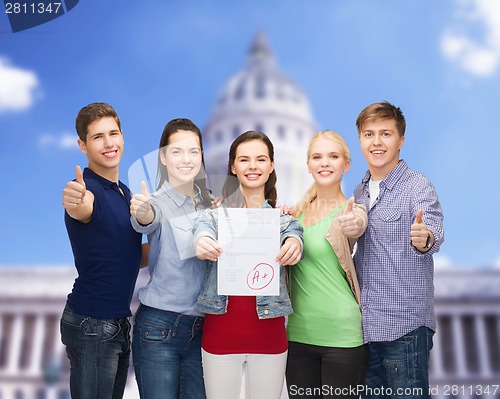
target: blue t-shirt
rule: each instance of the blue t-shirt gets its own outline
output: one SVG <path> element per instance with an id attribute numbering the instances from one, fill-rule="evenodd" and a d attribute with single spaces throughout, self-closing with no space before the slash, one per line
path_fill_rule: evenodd
<path id="1" fill-rule="evenodd" d="M 72 248 L 78 275 L 73 286 L 73 290 L 68 296 L 67 305 L 75 312 L 81 315 L 101 319 L 127 317 L 131 315 L 130 305 L 139 269 L 141 257 L 141 235 L 132 228 L 130 221 L 130 207 L 131 193 L 127 186 L 119 181 L 119 185 L 104 178 L 86 167 L 83 174 L 87 190 L 91 191 L 94 196 L 93 212 L 89 223 L 83 223 L 72 218 L 65 211 L 65 223 Z"/>

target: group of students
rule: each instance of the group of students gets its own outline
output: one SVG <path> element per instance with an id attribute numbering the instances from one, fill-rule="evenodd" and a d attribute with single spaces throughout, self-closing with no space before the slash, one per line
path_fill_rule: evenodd
<path id="1" fill-rule="evenodd" d="M 356 120 L 362 152 L 368 163 L 368 171 L 349 199 L 342 193 L 341 180 L 350 167 L 350 152 L 343 138 L 333 131 L 318 132 L 310 141 L 307 153 L 307 168 L 314 181 L 299 203 L 290 210 L 281 206 L 280 223 L 279 296 L 220 295 L 217 289 L 217 260 L 224 249 L 218 242 L 218 207 L 273 208 L 277 206 L 276 175 L 273 144 L 263 132 L 247 131 L 236 138 L 229 149 L 228 167 L 221 198 L 214 198 L 206 185 L 202 136 L 198 127 L 189 119 L 173 119 L 165 126 L 159 144 L 156 192 L 150 194 L 144 181 L 141 193 L 133 194 L 119 179 L 118 169 L 125 145 L 118 115 L 107 103 L 93 103 L 81 109 L 76 119 L 79 147 L 88 157 L 88 168 L 76 168 L 76 179 L 67 183 L 63 191 L 65 221 L 78 273 L 61 319 L 61 335 L 70 363 L 70 388 L 72 398 L 121 398 L 124 392 L 131 350 L 140 398 L 238 399 L 244 368 L 247 399 L 279 399 L 285 376 L 290 398 L 362 397 L 428 397 L 428 359 L 436 326 L 433 308 L 433 256 L 443 241 L 442 211 L 432 184 L 422 175 L 413 171 L 399 157 L 406 127 L 402 110 L 385 101 L 365 107 Z M 139 304 L 130 344 L 130 305 L 139 268 L 148 265 L 150 281 L 139 290 Z M 148 236 L 148 244 L 142 244 L 142 233 Z"/>

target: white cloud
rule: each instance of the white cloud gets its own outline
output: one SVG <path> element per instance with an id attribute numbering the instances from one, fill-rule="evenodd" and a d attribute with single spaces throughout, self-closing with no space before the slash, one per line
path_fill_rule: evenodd
<path id="1" fill-rule="evenodd" d="M 497 269 L 500 269 L 500 256 L 499 256 L 494 263 L 493 267 Z"/>
<path id="2" fill-rule="evenodd" d="M 77 141 L 78 137 L 74 134 L 67 133 L 63 133 L 58 135 L 54 134 L 42 134 L 38 140 L 38 144 L 43 150 L 50 149 L 65 150 L 69 150 L 78 149 Z"/>
<path id="3" fill-rule="evenodd" d="M 446 255 L 442 254 L 437 254 L 433 256 L 434 261 L 434 265 L 436 269 L 447 269 L 452 267 L 453 265 L 451 258 Z"/>
<path id="4" fill-rule="evenodd" d="M 441 49 L 445 57 L 457 63 L 458 66 L 473 75 L 480 77 L 488 77 L 494 74 L 500 66 L 500 2 L 496 0 L 464 0 L 459 3 L 453 23 L 445 29 L 441 39 Z"/>
<path id="5" fill-rule="evenodd" d="M 0 57 L 0 112 L 9 111 L 21 111 L 29 108 L 33 103 L 37 95 L 39 84 L 37 76 L 34 72 L 22 69 L 12 66 L 7 58 Z"/>

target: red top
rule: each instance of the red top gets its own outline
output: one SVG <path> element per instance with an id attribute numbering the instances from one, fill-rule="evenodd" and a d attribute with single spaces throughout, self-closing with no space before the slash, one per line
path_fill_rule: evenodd
<path id="1" fill-rule="evenodd" d="M 258 354 L 279 354 L 285 352 L 288 347 L 284 316 L 266 319 L 259 319 L 257 315 L 255 296 L 229 296 L 227 312 L 220 315 L 206 314 L 204 323 L 202 339 L 202 348 L 207 352 L 220 355 L 225 354 L 239 354 L 243 353 Z"/>

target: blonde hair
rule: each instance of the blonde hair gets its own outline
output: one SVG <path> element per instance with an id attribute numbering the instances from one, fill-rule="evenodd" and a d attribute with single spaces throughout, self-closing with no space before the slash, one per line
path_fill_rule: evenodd
<path id="1" fill-rule="evenodd" d="M 345 141 L 342 136 L 335 132 L 330 130 L 324 130 L 326 131 L 321 131 L 314 135 L 310 140 L 307 152 L 307 160 L 310 160 L 312 146 L 316 141 L 322 138 L 328 139 L 336 143 L 340 146 L 341 152 L 346 161 L 350 161 L 350 152 L 346 142 Z M 317 197 L 316 181 L 311 186 L 300 200 L 293 209 L 293 216 L 297 218 L 304 212 L 308 205 L 314 201 Z"/>

